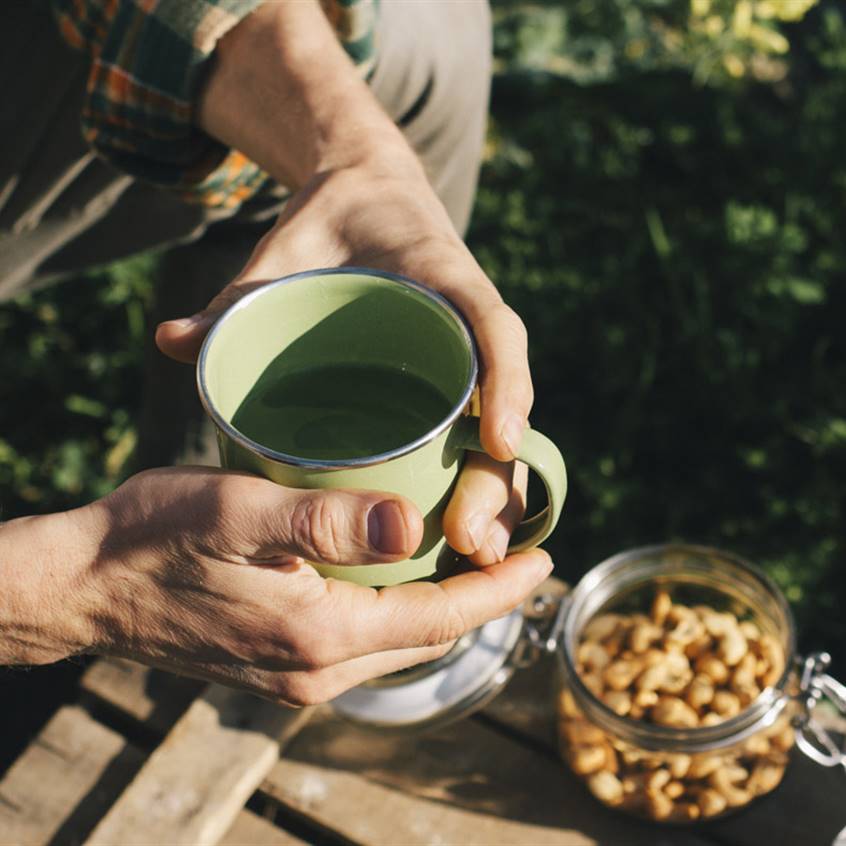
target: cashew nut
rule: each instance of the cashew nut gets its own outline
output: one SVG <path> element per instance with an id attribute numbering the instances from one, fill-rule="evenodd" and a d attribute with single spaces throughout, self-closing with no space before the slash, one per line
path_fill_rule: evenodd
<path id="1" fill-rule="evenodd" d="M 630 630 L 629 635 L 628 642 L 631 649 L 634 653 L 643 653 L 647 651 L 653 643 L 660 639 L 664 633 L 662 628 L 650 622 L 644 622 L 636 625 Z"/>
<path id="2" fill-rule="evenodd" d="M 723 759 L 719 756 L 713 755 L 701 755 L 693 758 L 690 764 L 687 775 L 691 778 L 696 779 L 706 778 L 716 771 L 723 763 Z"/>
<path id="3" fill-rule="evenodd" d="M 708 779 L 710 786 L 720 793 L 729 807 L 738 807 L 746 804 L 752 799 L 752 793 L 748 790 L 737 786 L 737 782 L 745 780 L 748 776 L 748 772 L 740 767 L 723 766 L 710 775 Z"/>
<path id="4" fill-rule="evenodd" d="M 618 659 L 609 665 L 605 670 L 603 674 L 603 679 L 608 686 L 616 690 L 621 691 L 626 689 L 640 672 L 642 668 L 642 662 L 634 660 Z"/>
<path id="5" fill-rule="evenodd" d="M 697 803 L 703 817 L 710 817 L 715 816 L 723 812 L 727 806 L 727 801 L 721 793 L 711 788 L 706 788 L 700 792 L 697 799 Z"/>
<path id="6" fill-rule="evenodd" d="M 653 706 L 657 703 L 659 697 L 655 690 L 648 688 L 644 688 L 638 690 L 634 697 L 634 704 L 642 708 L 649 708 Z"/>
<path id="7" fill-rule="evenodd" d="M 587 785 L 590 790 L 598 799 L 606 804 L 614 806 L 620 803 L 623 799 L 623 789 L 622 784 L 618 778 L 612 773 L 605 771 L 600 771 L 591 775 L 587 780 Z"/>
<path id="8" fill-rule="evenodd" d="M 760 732 L 753 735 L 746 740 L 742 747 L 742 754 L 746 756 L 756 758 L 766 756 L 770 750 L 770 740 L 762 733 Z"/>
<path id="9" fill-rule="evenodd" d="M 710 677 L 703 673 L 699 673 L 693 677 L 686 693 L 685 698 L 688 704 L 693 708 L 698 711 L 711 702 L 714 696 L 714 685 Z"/>
<path id="10" fill-rule="evenodd" d="M 578 647 L 577 657 L 578 663 L 589 671 L 602 671 L 609 663 L 611 659 L 608 653 L 599 643 L 592 641 L 585 641 Z"/>
<path id="11" fill-rule="evenodd" d="M 604 746 L 575 746 L 570 749 L 569 757 L 570 765 L 575 773 L 581 775 L 586 775 L 600 770 L 606 764 L 606 751 Z"/>
<path id="12" fill-rule="evenodd" d="M 683 653 L 671 652 L 663 656 L 663 660 L 646 668 L 637 679 L 636 687 L 641 691 L 652 691 L 659 690 L 669 693 L 681 693 L 690 681 L 693 675 L 686 657 Z"/>
<path id="13" fill-rule="evenodd" d="M 654 623 L 659 626 L 663 626 L 669 612 L 672 606 L 672 602 L 669 593 L 664 590 L 659 590 L 656 594 L 653 600 L 650 613 L 651 618 Z"/>
<path id="14" fill-rule="evenodd" d="M 674 800 L 677 799 L 683 795 L 685 791 L 685 785 L 679 781 L 670 781 L 664 788 L 664 793 L 670 798 Z"/>
<path id="15" fill-rule="evenodd" d="M 569 688 L 565 688 L 560 692 L 558 700 L 558 713 L 571 718 L 581 717 L 582 713 L 576 704 L 572 693 Z"/>
<path id="16" fill-rule="evenodd" d="M 581 675 L 581 680 L 584 685 L 597 698 L 601 696 L 604 689 L 604 685 L 602 676 L 595 672 Z"/>
<path id="17" fill-rule="evenodd" d="M 662 820 L 669 818 L 673 812 L 673 802 L 667 795 L 660 791 L 647 794 L 647 805 L 649 814 L 653 819 Z"/>
<path id="18" fill-rule="evenodd" d="M 692 660 L 710 651 L 712 647 L 712 638 L 706 632 L 699 637 L 687 644 L 684 649 L 685 655 Z"/>
<path id="19" fill-rule="evenodd" d="M 583 719 L 574 719 L 563 723 L 563 734 L 568 743 L 573 746 L 582 745 L 593 745 L 603 743 L 606 739 L 606 735 L 602 730 L 593 724 Z"/>
<path id="20" fill-rule="evenodd" d="M 601 700 L 613 711 L 620 716 L 624 716 L 630 712 L 632 704 L 632 697 L 626 690 L 609 690 L 604 693 Z"/>
<path id="21" fill-rule="evenodd" d="M 747 652 L 736 666 L 731 678 L 730 687 L 738 696 L 741 704 L 746 706 L 760 694 L 760 689 L 756 683 L 756 660 L 753 652 Z"/>
<path id="22" fill-rule="evenodd" d="M 749 791 L 755 796 L 770 792 L 776 788 L 781 781 L 785 771 L 785 766 L 765 757 L 756 763 L 750 776 L 746 786 Z"/>
<path id="23" fill-rule="evenodd" d="M 711 705 L 715 712 L 726 719 L 738 715 L 741 709 L 741 705 L 740 700 L 737 695 L 729 691 L 723 690 L 719 690 L 715 692 Z"/>
<path id="24" fill-rule="evenodd" d="M 757 650 L 768 667 L 759 677 L 762 686 L 766 688 L 776 684 L 783 674 L 785 665 L 783 650 L 773 635 L 763 634 L 757 642 Z"/>
<path id="25" fill-rule="evenodd" d="M 737 665 L 748 652 L 748 644 L 738 625 L 735 622 L 727 627 L 723 635 L 719 638 L 718 655 L 724 662 L 729 667 Z"/>
<path id="26" fill-rule="evenodd" d="M 705 634 L 705 630 L 697 615 L 690 609 L 684 606 L 674 605 L 667 619 L 676 623 L 675 627 L 668 632 L 666 636 L 667 641 L 686 646 L 700 638 Z"/>
<path id="27" fill-rule="evenodd" d="M 674 779 L 682 779 L 688 774 L 692 761 L 691 756 L 681 753 L 671 754 L 667 756 L 667 763 Z"/>
<path id="28" fill-rule="evenodd" d="M 652 708 L 651 713 L 653 721 L 661 725 L 682 728 L 693 728 L 699 725 L 699 718 L 695 711 L 685 702 L 677 697 L 669 696 L 661 696 L 657 704 Z"/>
<path id="29" fill-rule="evenodd" d="M 584 640 L 595 641 L 603 641 L 610 637 L 617 629 L 623 618 L 619 614 L 603 614 L 593 618 L 586 626 L 582 634 Z"/>
<path id="30" fill-rule="evenodd" d="M 728 680 L 729 672 L 725 664 L 713 655 L 705 654 L 696 659 L 694 666 L 696 672 L 709 676 L 715 685 L 719 685 L 724 683 Z"/>

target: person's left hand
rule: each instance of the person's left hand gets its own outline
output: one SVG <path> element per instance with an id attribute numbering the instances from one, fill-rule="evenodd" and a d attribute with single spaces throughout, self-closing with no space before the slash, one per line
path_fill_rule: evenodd
<path id="1" fill-rule="evenodd" d="M 480 355 L 481 441 L 488 455 L 470 453 L 444 517 L 444 531 L 449 545 L 481 566 L 504 560 L 510 533 L 523 516 L 527 469 L 514 461 L 534 398 L 527 357 L 527 336 L 522 322 L 506 304 L 455 231 L 445 211 L 419 167 L 413 165 L 398 174 L 368 165 L 320 173 L 295 194 L 271 230 L 261 239 L 243 270 L 203 311 L 191 317 L 165 322 L 158 327 L 156 341 L 162 352 L 179 361 L 193 362 L 209 329 L 225 309 L 255 287 L 298 271 L 345 265 L 368 267 L 405 275 L 438 291 L 458 307 L 472 327 Z"/>

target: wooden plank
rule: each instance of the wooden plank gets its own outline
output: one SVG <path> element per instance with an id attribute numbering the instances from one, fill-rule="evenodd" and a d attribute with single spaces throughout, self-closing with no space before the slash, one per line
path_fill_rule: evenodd
<path id="1" fill-rule="evenodd" d="M 846 825 L 846 806 L 843 801 L 843 773 L 841 768 L 826 769 L 814 763 L 795 751 L 782 784 L 777 790 L 724 820 L 697 827 L 704 837 L 738 846 L 758 846 L 762 843 L 812 843 L 829 844 Z M 500 696 L 484 710 L 484 719 L 490 724 L 548 749 L 550 754 L 555 754 L 557 747 L 554 706 L 556 669 L 554 657 L 547 657 L 532 667 L 518 672 Z M 582 794 L 597 814 L 600 807 L 588 794 Z"/>
<path id="2" fill-rule="evenodd" d="M 278 706 L 245 693 L 211 685 L 206 693 L 194 702 L 151 756 L 138 775 L 97 827 L 87 842 L 91 846 L 145 846 L 151 843 L 167 843 L 171 846 L 201 846 L 215 844 L 231 825 L 249 797 L 276 761 L 280 747 L 308 718 L 308 712 Z"/>
<path id="3" fill-rule="evenodd" d="M 287 808 L 348 840 L 367 845 L 459 844 L 463 846 L 526 843 L 535 846 L 579 846 L 598 843 L 655 844 L 661 841 L 655 827 L 598 809 L 580 783 L 560 765 L 532 749 L 474 721 L 466 720 L 427 735 L 405 736 L 371 732 L 346 724 L 322 709 L 295 738 L 260 788 Z M 665 842 L 680 846 L 705 846 L 709 841 L 678 829 Z"/>
<path id="4" fill-rule="evenodd" d="M 219 846 L 306 846 L 306 842 L 279 828 L 269 821 L 245 809 L 239 813 L 232 825 L 219 842 Z"/>
<path id="5" fill-rule="evenodd" d="M 83 690 L 145 725 L 158 734 L 165 734 L 206 686 L 204 682 L 153 669 L 129 660 L 114 658 L 104 658 L 97 661 L 86 670 L 80 682 Z"/>
<path id="6" fill-rule="evenodd" d="M 80 842 L 143 764 L 143 754 L 119 735 L 98 723 L 79 706 L 65 706 L 60 709 L 0 781 L 0 843 L 21 846 L 36 846 L 53 842 L 63 846 Z"/>

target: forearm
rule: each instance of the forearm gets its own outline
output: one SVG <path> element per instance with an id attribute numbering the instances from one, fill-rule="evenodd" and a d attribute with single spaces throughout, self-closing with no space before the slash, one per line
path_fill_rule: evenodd
<path id="1" fill-rule="evenodd" d="M 230 31 L 218 44 L 215 64 L 208 77 L 197 110 L 197 120 L 205 131 L 256 161 L 278 181 L 296 191 L 316 173 L 363 165 L 408 171 L 409 175 L 422 176 L 422 169 L 401 134 L 381 108 L 338 43 L 316 0 L 267 3 Z"/>
<path id="2" fill-rule="evenodd" d="M 93 619 L 87 575 L 92 554 L 89 550 L 90 536 L 83 527 L 87 519 L 83 510 L 72 512 L 16 519 L 0 526 L 0 665 L 43 664 L 86 651 L 93 645 Z"/>

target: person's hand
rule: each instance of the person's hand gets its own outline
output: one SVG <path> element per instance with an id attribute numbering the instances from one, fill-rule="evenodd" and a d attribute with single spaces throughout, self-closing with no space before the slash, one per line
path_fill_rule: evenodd
<path id="1" fill-rule="evenodd" d="M 504 560 L 509 536 L 523 515 L 526 472 L 521 466 L 515 475 L 513 462 L 533 399 L 525 329 L 519 318 L 504 302 L 457 234 L 416 161 L 405 161 L 399 172 L 388 170 L 383 163 L 338 170 L 315 176 L 294 196 L 272 229 L 258 244 L 243 271 L 199 315 L 160 324 L 155 338 L 161 350 L 178 361 L 193 362 L 208 330 L 227 307 L 258 285 L 301 270 L 343 265 L 363 266 L 399 273 L 423 283 L 444 295 L 461 310 L 473 330 L 480 356 L 481 441 L 488 455 L 470 454 L 444 518 L 444 532 L 451 546 L 481 566 Z"/>
<path id="2" fill-rule="evenodd" d="M 510 557 L 506 562 L 434 583 L 419 582 L 377 590 L 322 577 L 302 559 L 332 563 L 388 562 L 405 558 L 420 543 L 422 517 L 408 500 L 373 492 L 292 490 L 254 476 L 205 468 L 151 470 L 133 477 L 109 496 L 77 511 L 13 521 L 0 527 L 0 564 L 18 561 L 20 566 L 2 574 L 8 588 L 0 599 L 0 663 L 45 663 L 81 651 L 124 656 L 152 665 L 242 688 L 294 706 L 323 702 L 368 679 L 438 657 L 463 633 L 516 607 L 552 568 L 547 556 L 539 550 Z"/>

